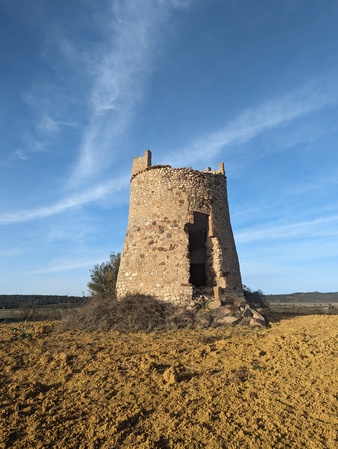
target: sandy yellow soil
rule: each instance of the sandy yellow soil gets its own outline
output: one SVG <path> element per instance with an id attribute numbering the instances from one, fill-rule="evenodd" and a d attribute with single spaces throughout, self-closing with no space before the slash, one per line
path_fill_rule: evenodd
<path id="1" fill-rule="evenodd" d="M 291 448 L 314 449 L 338 447 L 338 316 L 305 316 L 282 321 L 266 329 L 234 328 L 125 334 L 116 333 L 56 332 L 54 323 L 0 325 L 0 379 L 1 385 L 0 448 L 260 448 Z"/>

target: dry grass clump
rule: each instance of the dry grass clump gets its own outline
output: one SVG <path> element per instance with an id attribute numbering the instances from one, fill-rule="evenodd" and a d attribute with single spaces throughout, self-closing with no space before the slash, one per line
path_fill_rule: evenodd
<path id="1" fill-rule="evenodd" d="M 117 330 L 121 332 L 150 331 L 156 329 L 175 329 L 185 327 L 190 327 L 194 326 L 195 316 L 194 312 L 182 307 L 176 307 L 170 303 L 164 302 L 148 295 L 138 294 L 130 294 L 119 300 L 115 298 L 105 298 L 98 296 L 94 296 L 81 308 L 73 311 L 64 319 L 62 325 L 63 329 L 80 329 L 92 331 L 95 330 Z"/>
<path id="2" fill-rule="evenodd" d="M 262 291 L 260 290 L 253 291 L 248 287 L 244 285 L 243 288 L 244 297 L 248 304 L 254 309 L 258 309 L 268 311 L 269 309 L 269 304 Z"/>
<path id="3" fill-rule="evenodd" d="M 217 327 L 233 321 L 225 321 L 230 312 L 223 307 L 212 309 L 198 305 L 192 308 L 163 301 L 153 296 L 137 293 L 127 295 L 117 301 L 116 296 L 110 297 L 98 295 L 93 295 L 83 307 L 71 311 L 63 320 L 60 330 L 80 329 L 90 331 L 96 331 L 117 330 L 121 332 L 130 332 L 160 330 L 172 330 L 184 328 L 202 328 Z M 234 305 L 234 310 L 229 314 L 237 319 L 235 323 L 248 324 L 248 319 L 241 315 L 240 307 Z"/>

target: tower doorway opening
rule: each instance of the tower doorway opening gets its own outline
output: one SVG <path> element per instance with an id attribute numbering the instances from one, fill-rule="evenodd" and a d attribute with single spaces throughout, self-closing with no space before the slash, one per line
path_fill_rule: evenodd
<path id="1" fill-rule="evenodd" d="M 188 225 L 189 239 L 190 270 L 190 275 L 189 282 L 196 287 L 201 287 L 206 285 L 206 244 L 208 229 L 208 215 L 194 211 L 194 223 Z"/>

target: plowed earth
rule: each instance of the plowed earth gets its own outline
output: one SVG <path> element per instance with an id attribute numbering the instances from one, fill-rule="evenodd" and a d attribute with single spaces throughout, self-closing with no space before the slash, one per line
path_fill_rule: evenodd
<path id="1" fill-rule="evenodd" d="M 314 449 L 338 447 L 338 316 L 306 316 L 280 321 L 267 329 L 242 327 L 145 333 L 121 334 L 114 332 L 56 332 L 56 323 L 0 325 L 0 391 L 1 397 L 0 432 L 0 448 L 227 448 L 291 448 Z"/>

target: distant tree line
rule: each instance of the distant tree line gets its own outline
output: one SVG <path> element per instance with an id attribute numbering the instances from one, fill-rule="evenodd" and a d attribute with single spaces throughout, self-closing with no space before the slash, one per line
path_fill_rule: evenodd
<path id="1" fill-rule="evenodd" d="M 27 306 L 32 307 L 32 308 L 45 306 L 65 304 L 72 306 L 78 306 L 84 304 L 87 299 L 86 297 L 71 296 L 63 295 L 20 295 L 0 295 L 0 308 L 7 309 L 14 309 L 23 308 Z"/>
<path id="2" fill-rule="evenodd" d="M 297 293 L 285 294 L 277 294 L 265 295 L 266 300 L 270 303 L 331 303 L 338 303 L 338 292 L 329 292 L 325 293 L 317 292 L 295 292 Z"/>

